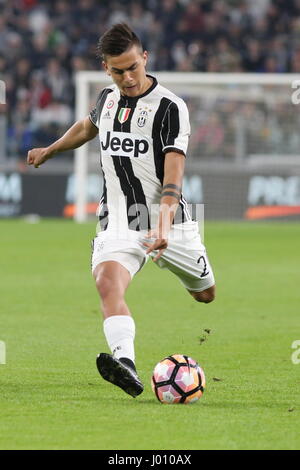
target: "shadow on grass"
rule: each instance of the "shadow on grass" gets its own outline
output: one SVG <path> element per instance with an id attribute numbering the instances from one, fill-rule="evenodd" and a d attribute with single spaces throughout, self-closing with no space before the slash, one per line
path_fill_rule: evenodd
<path id="1" fill-rule="evenodd" d="M 154 395 L 150 396 L 151 390 L 145 390 L 144 394 L 135 398 L 132 398 L 120 389 L 108 385 L 99 381 L 82 383 L 84 382 L 75 382 L 71 383 L 48 383 L 50 382 L 23 384 L 19 382 L 0 383 L 0 393 L 2 401 L 23 403 L 24 404 L 29 401 L 32 405 L 35 401 L 40 401 L 43 396 L 43 403 L 52 403 L 69 400 L 75 403 L 94 403 L 103 406 L 103 404 L 129 407 L 146 406 L 150 405 L 163 406 Z M 231 396 L 229 401 L 214 399 L 211 395 L 207 401 L 204 396 L 198 402 L 187 407 L 183 406 L 182 408 L 197 408 L 221 410 L 245 410 L 249 411 L 269 409 L 287 411 L 293 407 L 291 402 L 287 400 L 275 401 L 233 400 Z M 167 408 L 173 408 L 168 405 Z"/>

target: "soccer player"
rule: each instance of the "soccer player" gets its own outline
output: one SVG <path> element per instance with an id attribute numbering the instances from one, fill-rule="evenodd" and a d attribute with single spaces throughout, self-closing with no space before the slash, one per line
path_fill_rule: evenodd
<path id="1" fill-rule="evenodd" d="M 92 271 L 100 297 L 104 321 L 104 333 L 112 354 L 102 353 L 97 357 L 97 367 L 102 377 L 134 397 L 144 390 L 136 371 L 134 346 L 135 324 L 125 300 L 125 293 L 133 277 L 143 266 L 150 256 L 160 268 L 165 268 L 173 272 L 196 301 L 210 303 L 216 294 L 214 276 L 198 231 L 198 223 L 192 220 L 182 192 L 182 183 L 190 128 L 188 110 L 183 100 L 159 84 L 155 78 L 145 73 L 148 55 L 135 33 L 125 24 L 116 24 L 100 38 L 98 47 L 103 66 L 114 83 L 101 91 L 95 107 L 87 117 L 73 125 L 63 137 L 48 147 L 29 151 L 27 162 L 37 168 L 57 153 L 76 148 L 89 141 L 99 134 L 101 153 L 101 164 L 104 181 L 104 189 L 99 208 L 101 230 L 93 241 Z"/>

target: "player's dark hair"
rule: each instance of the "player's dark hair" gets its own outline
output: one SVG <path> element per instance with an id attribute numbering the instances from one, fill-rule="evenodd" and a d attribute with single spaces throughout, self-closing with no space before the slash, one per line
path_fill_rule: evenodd
<path id="1" fill-rule="evenodd" d="M 97 57 L 105 61 L 107 56 L 117 56 L 122 54 L 135 45 L 141 49 L 142 52 L 143 48 L 140 40 L 134 32 L 130 28 L 126 23 L 121 23 L 113 25 L 99 40 L 97 47 Z"/>

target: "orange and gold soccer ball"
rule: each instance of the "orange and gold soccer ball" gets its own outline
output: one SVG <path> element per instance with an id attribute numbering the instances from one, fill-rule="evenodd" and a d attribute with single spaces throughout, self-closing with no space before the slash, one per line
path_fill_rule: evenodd
<path id="1" fill-rule="evenodd" d="M 165 358 L 156 365 L 154 369 L 151 382 L 152 388 L 158 400 L 162 403 L 173 404 L 182 403 L 187 404 L 195 402 L 202 396 L 205 388 L 205 376 L 203 370 L 195 360 L 185 355 L 175 354 Z"/>

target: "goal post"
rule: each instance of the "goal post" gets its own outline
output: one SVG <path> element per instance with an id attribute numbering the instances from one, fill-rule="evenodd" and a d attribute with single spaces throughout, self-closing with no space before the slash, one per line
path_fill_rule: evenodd
<path id="1" fill-rule="evenodd" d="M 283 155 L 286 161 L 300 160 L 298 132 L 300 123 L 299 110 L 296 105 L 300 103 L 300 80 L 298 74 L 199 73 L 153 72 L 159 83 L 185 99 L 190 112 L 192 130 L 187 164 L 195 168 L 200 161 L 210 165 L 227 164 L 245 166 L 264 159 L 270 162 L 274 159 L 278 162 Z M 74 169 L 75 181 L 75 208 L 74 217 L 77 222 L 85 222 L 88 216 L 88 172 L 100 172 L 99 159 L 99 149 L 97 143 L 83 145 L 75 151 Z M 76 93 L 76 106 L 75 115 L 76 121 L 84 118 L 95 105 L 98 93 L 112 82 L 105 72 L 81 71 L 75 75 Z"/>
<path id="2" fill-rule="evenodd" d="M 88 145 L 83 145 L 75 150 L 74 168 L 75 182 L 75 204 L 74 219 L 78 222 L 84 222 L 87 217 L 86 211 L 87 197 L 87 191 L 88 159 Z M 76 89 L 75 100 L 75 120 L 78 121 L 83 119 L 89 112 L 89 89 L 90 83 L 96 80 L 99 81 L 100 78 L 98 73 L 92 72 L 77 72 L 75 78 L 75 85 Z"/>

